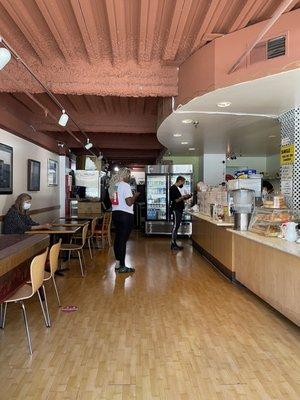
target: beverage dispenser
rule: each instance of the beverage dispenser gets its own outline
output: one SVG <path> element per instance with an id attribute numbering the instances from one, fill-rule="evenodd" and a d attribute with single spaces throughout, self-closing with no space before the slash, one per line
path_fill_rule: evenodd
<path id="1" fill-rule="evenodd" d="M 247 230 L 250 222 L 251 217 L 254 207 L 255 191 L 250 189 L 237 189 L 232 191 L 233 202 L 234 216 L 234 229 L 242 231 Z"/>

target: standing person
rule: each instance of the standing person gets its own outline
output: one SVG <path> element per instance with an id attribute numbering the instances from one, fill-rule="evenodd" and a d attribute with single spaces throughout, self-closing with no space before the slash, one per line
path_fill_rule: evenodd
<path id="1" fill-rule="evenodd" d="M 51 224 L 45 224 L 41 225 L 38 223 L 32 220 L 28 213 L 28 212 L 31 207 L 31 203 L 32 197 L 26 193 L 21 193 L 17 198 L 14 203 L 8 211 L 4 217 L 3 226 L 3 234 L 24 234 L 27 230 L 45 229 L 49 229 Z"/>
<path id="2" fill-rule="evenodd" d="M 109 188 L 109 193 L 112 205 L 112 218 L 115 228 L 114 253 L 115 251 L 116 265 L 115 270 L 120 273 L 127 273 L 134 272 L 135 268 L 129 268 L 125 266 L 126 246 L 127 242 L 134 224 L 134 214 L 133 205 L 139 195 L 139 193 L 132 194 L 131 188 L 129 184 L 131 176 L 130 168 L 122 168 L 112 177 Z"/>
<path id="3" fill-rule="evenodd" d="M 184 204 L 185 200 L 190 199 L 192 194 L 182 195 L 179 189 L 183 188 L 185 182 L 185 178 L 181 176 L 178 176 L 175 184 L 171 186 L 169 191 L 171 204 L 171 212 L 173 216 L 173 226 L 172 233 L 171 250 L 181 250 L 184 248 L 176 243 L 177 238 L 178 230 L 180 226 L 184 209 Z"/>

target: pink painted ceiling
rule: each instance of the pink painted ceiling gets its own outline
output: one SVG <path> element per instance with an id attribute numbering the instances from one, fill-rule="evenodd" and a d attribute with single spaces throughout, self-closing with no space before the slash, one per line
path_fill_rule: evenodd
<path id="1" fill-rule="evenodd" d="M 0 33 L 20 55 L 40 78 L 58 95 L 59 99 L 80 126 L 101 146 L 107 146 L 107 154 L 112 154 L 115 148 L 118 158 L 122 148 L 128 157 L 138 156 L 139 145 L 154 155 L 146 160 L 154 160 L 161 148 L 155 137 L 159 98 L 177 95 L 177 69 L 183 61 L 199 48 L 218 37 L 271 17 L 282 0 L 0 0 Z M 33 102 L 24 94 L 25 90 L 35 94 L 36 98 L 54 113 L 59 113 L 39 86 L 35 84 L 24 69 L 14 61 L 6 67 L 6 74 L 0 73 L 0 91 L 11 108 L 12 112 L 37 130 L 76 146 L 69 135 L 58 131 L 57 125 L 43 115 Z M 300 1 L 294 1 L 289 10 L 300 7 Z M 141 157 L 144 161 L 149 153 L 144 153 Z"/>

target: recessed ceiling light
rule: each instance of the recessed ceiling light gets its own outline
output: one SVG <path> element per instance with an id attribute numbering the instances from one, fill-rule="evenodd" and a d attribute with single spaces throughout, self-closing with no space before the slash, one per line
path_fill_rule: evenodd
<path id="1" fill-rule="evenodd" d="M 221 108 L 229 107 L 231 104 L 232 103 L 228 101 L 224 101 L 224 102 L 217 103 L 217 106 Z"/>
<path id="2" fill-rule="evenodd" d="M 194 123 L 194 120 L 192 119 L 186 119 L 182 120 L 182 123 L 186 124 L 190 124 Z"/>
<path id="3" fill-rule="evenodd" d="M 180 143 L 183 145 L 187 145 L 189 143 L 185 141 L 184 141 Z"/>
<path id="4" fill-rule="evenodd" d="M 193 147 L 189 148 L 189 151 L 194 151 L 195 149 L 196 148 Z"/>
<path id="5" fill-rule="evenodd" d="M 180 137 L 183 135 L 179 133 L 176 133 L 172 135 L 175 137 Z"/>

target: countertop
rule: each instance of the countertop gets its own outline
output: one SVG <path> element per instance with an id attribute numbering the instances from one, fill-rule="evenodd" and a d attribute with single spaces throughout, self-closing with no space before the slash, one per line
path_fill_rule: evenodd
<path id="1" fill-rule="evenodd" d="M 215 220 L 209 216 L 200 212 L 197 212 L 187 211 L 188 214 L 197 218 L 204 220 L 213 224 L 217 226 L 224 227 L 233 227 L 234 225 L 233 223 L 220 221 Z"/>
<path id="2" fill-rule="evenodd" d="M 280 238 L 276 237 L 268 237 L 247 231 L 238 231 L 231 229 L 228 230 L 232 233 L 248 239 L 273 248 L 281 251 L 295 256 L 300 257 L 300 244 L 298 243 L 292 242 L 292 243 Z"/>

